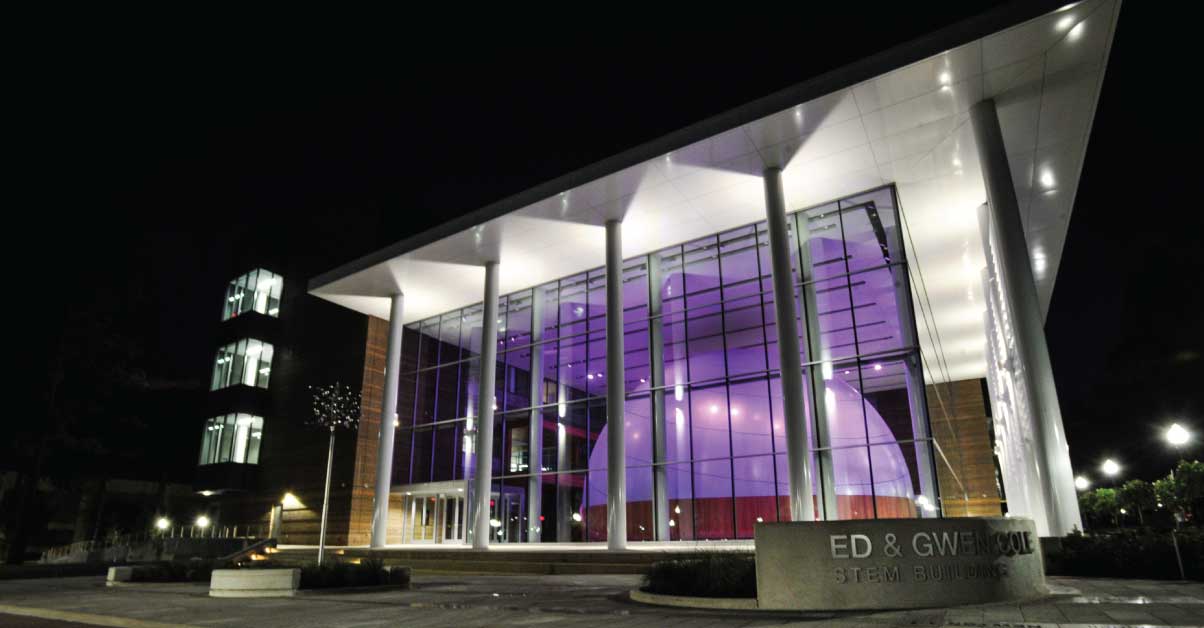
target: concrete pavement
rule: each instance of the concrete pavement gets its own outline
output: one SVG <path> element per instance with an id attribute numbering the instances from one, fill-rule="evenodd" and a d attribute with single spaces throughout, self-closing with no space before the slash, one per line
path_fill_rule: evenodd
<path id="1" fill-rule="evenodd" d="M 639 577 L 619 575 L 497 576 L 417 575 L 411 591 L 306 593 L 292 599 L 256 599 L 236 600 L 208 598 L 206 584 L 154 584 L 131 588 L 105 588 L 101 577 L 0 581 L 0 626 L 39 625 L 33 619 L 4 617 L 5 612 L 60 613 L 53 618 L 97 625 L 130 626 L 248 626 L 256 628 L 293 627 L 451 626 L 462 628 L 485 626 L 661 627 L 796 626 L 885 627 L 889 626 L 1040 627 L 1100 625 L 1117 626 L 1204 626 L 1204 584 L 1117 580 L 1050 578 L 1057 595 L 1036 603 L 979 605 L 944 609 L 874 613 L 763 613 L 700 611 L 643 606 L 626 600 L 625 592 L 639 585 Z"/>

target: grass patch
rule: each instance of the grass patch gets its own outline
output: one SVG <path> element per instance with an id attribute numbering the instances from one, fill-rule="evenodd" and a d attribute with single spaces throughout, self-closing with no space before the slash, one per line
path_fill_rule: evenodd
<path id="1" fill-rule="evenodd" d="M 653 563 L 644 577 L 643 590 L 654 594 L 718 598 L 753 598 L 757 596 L 755 559 L 752 555 L 740 554 L 715 553 L 695 558 L 660 561 Z"/>

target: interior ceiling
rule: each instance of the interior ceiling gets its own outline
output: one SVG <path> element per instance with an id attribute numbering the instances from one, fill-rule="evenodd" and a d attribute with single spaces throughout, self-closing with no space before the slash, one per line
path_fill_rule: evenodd
<path id="1" fill-rule="evenodd" d="M 985 376 L 985 337 L 981 269 L 986 266 L 975 211 L 986 200 L 968 111 L 983 98 L 995 98 L 1024 224 L 1043 313 L 1048 309 L 1119 7 L 1118 0 L 1086 0 L 766 117 L 576 187 L 314 288 L 310 293 L 366 314 L 388 319 L 390 294 L 404 292 L 406 323 L 481 301 L 483 288 L 483 261 L 498 260 L 501 294 L 604 265 L 604 221 L 622 218 L 623 255 L 630 257 L 764 219 L 761 171 L 768 165 L 781 165 L 787 207 L 800 209 L 888 183 L 898 187 L 918 306 L 928 309 L 929 323 L 919 322 L 922 347 L 927 357 L 943 356 L 944 369 L 929 374 L 929 382 Z"/>

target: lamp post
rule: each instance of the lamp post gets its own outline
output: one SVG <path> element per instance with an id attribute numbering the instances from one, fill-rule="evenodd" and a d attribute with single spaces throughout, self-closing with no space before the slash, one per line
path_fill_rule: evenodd
<path id="1" fill-rule="evenodd" d="M 310 424 L 327 429 L 329 433 L 329 440 L 325 484 L 321 519 L 317 562 L 319 566 L 323 564 L 330 494 L 331 488 L 336 428 L 358 429 L 361 410 L 361 394 L 353 393 L 350 387 L 337 383 L 321 387 L 309 387 L 313 392 L 313 411 Z"/>
<path id="2" fill-rule="evenodd" d="M 1100 470 L 1107 478 L 1114 478 L 1120 473 L 1121 469 L 1120 465 L 1112 459 L 1108 457 L 1101 465 Z"/>
<path id="3" fill-rule="evenodd" d="M 1076 477 L 1074 481 L 1076 489 L 1080 491 L 1085 491 L 1089 489 L 1091 485 L 1090 481 L 1084 476 L 1081 475 Z"/>

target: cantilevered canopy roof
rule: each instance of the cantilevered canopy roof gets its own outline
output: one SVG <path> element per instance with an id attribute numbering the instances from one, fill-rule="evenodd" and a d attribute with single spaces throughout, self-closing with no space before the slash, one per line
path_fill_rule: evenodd
<path id="1" fill-rule="evenodd" d="M 388 319 L 390 294 L 405 293 L 405 323 L 481 301 L 485 261 L 499 261 L 500 293 L 520 290 L 604 264 L 604 221 L 623 219 L 623 256 L 630 257 L 764 219 L 762 172 L 766 166 L 782 166 L 787 209 L 800 209 L 891 182 L 898 188 L 915 288 L 937 329 L 921 333 L 924 352 L 934 356 L 938 334 L 949 380 L 985 376 L 985 340 L 981 270 L 985 264 L 976 214 L 985 197 L 969 115 L 970 106 L 986 98 L 995 99 L 1019 201 L 1043 311 L 1048 308 L 1119 9 L 1120 0 L 1089 0 L 1061 7 L 1010 6 L 780 92 L 501 201 L 314 278 L 309 285 L 312 294 L 369 315 Z"/>

